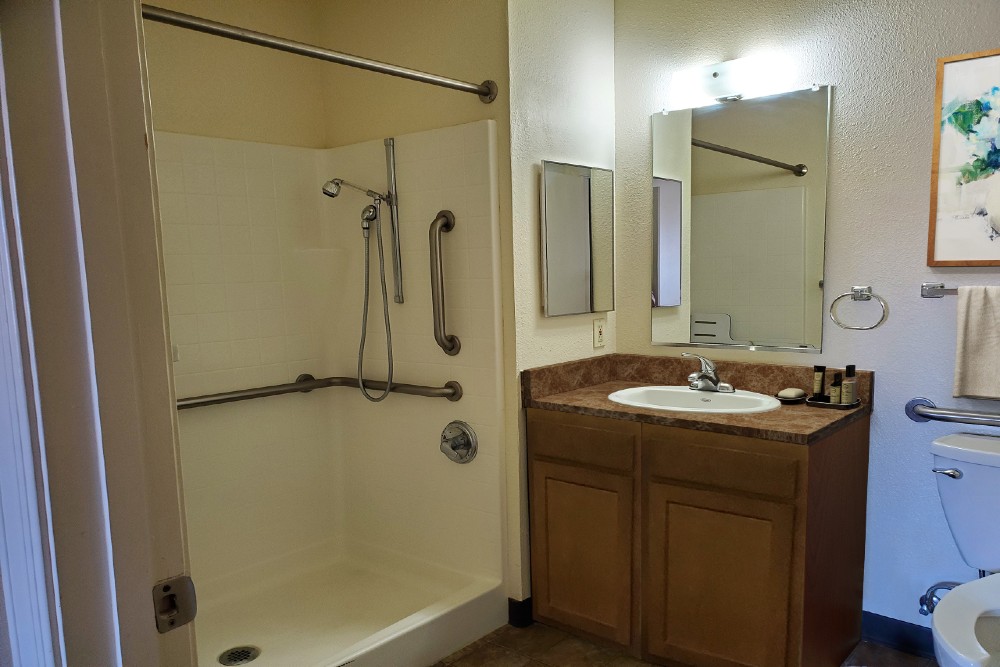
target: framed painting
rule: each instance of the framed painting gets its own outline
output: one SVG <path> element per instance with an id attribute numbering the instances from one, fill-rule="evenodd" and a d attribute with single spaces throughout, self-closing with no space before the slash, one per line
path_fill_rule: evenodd
<path id="1" fill-rule="evenodd" d="M 938 59 L 928 247 L 927 266 L 1000 266 L 1000 149 L 997 144 L 1000 127 L 1000 49 Z"/>

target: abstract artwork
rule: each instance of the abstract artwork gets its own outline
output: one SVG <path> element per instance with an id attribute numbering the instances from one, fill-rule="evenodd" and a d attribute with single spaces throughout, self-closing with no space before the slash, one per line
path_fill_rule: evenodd
<path id="1" fill-rule="evenodd" d="M 938 59 L 937 69 L 936 112 L 932 170 L 928 252 L 928 266 L 1000 266 L 1000 149 L 997 144 L 1000 131 L 1000 49 Z"/>

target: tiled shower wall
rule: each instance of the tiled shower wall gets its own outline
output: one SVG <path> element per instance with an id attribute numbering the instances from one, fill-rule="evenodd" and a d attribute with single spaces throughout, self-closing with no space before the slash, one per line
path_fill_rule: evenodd
<path id="1" fill-rule="evenodd" d="M 466 392 L 461 402 L 393 394 L 377 405 L 363 400 L 356 391 L 345 387 L 180 412 L 182 462 L 192 570 L 204 583 L 269 563 L 397 552 L 470 573 L 500 577 L 500 471 L 501 415 L 495 131 L 491 121 L 397 137 L 398 183 L 406 302 L 390 305 L 397 382 L 437 385 L 456 378 Z M 335 176 L 379 190 L 386 189 L 384 149 L 381 141 L 321 151 L 157 132 L 156 148 L 175 383 L 179 397 L 292 381 L 300 373 L 350 375 L 355 374 L 363 287 L 363 250 L 359 213 L 369 200 L 346 188 L 335 201 L 320 195 L 320 184 Z M 438 209 L 453 209 L 459 223 L 444 240 L 449 332 L 461 337 L 464 348 L 457 357 L 448 357 L 434 344 L 431 329 L 427 230 Z M 366 377 L 384 380 L 386 369 L 375 233 L 371 242 L 372 275 Z M 468 466 L 451 463 L 438 450 L 440 431 L 452 418 L 469 421 L 480 435 L 480 456 Z M 392 294 L 388 209 L 383 209 L 390 301 Z M 467 556 L 453 560 L 458 548 Z"/>

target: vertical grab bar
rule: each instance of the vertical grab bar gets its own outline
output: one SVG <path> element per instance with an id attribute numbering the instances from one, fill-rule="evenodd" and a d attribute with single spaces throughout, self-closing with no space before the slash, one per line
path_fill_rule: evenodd
<path id="1" fill-rule="evenodd" d="M 430 226 L 429 231 L 430 259 L 430 274 L 432 301 L 434 339 L 446 354 L 454 356 L 459 353 L 461 347 L 458 336 L 446 334 L 445 301 L 443 267 L 441 252 L 441 245 L 442 233 L 452 231 L 456 222 L 453 213 L 448 210 L 441 210 Z"/>

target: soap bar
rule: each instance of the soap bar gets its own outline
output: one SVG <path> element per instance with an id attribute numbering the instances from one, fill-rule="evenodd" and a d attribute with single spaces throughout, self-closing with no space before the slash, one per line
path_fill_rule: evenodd
<path id="1" fill-rule="evenodd" d="M 777 396 L 778 398 L 795 399 L 801 398 L 805 396 L 806 392 L 801 389 L 797 388 L 787 388 L 778 392 Z"/>

